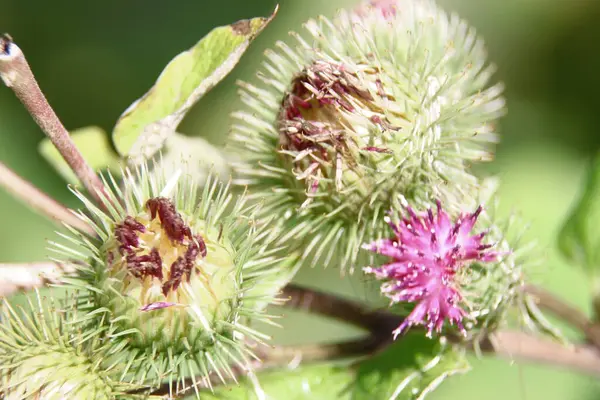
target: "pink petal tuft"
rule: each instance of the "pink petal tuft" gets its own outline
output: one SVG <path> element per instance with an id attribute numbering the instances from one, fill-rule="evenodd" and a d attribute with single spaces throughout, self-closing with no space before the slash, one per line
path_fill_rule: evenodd
<path id="1" fill-rule="evenodd" d="M 438 201 L 436 214 L 430 209 L 419 216 L 410 206 L 406 209 L 408 216 L 398 223 L 390 222 L 395 238 L 382 239 L 363 246 L 367 250 L 390 257 L 390 262 L 379 267 L 368 267 L 364 269 L 365 273 L 374 274 L 376 278 L 384 281 L 380 289 L 393 303 L 406 302 L 415 304 L 414 309 L 393 333 L 395 337 L 407 331 L 412 325 L 424 325 L 430 337 L 434 331 L 440 333 L 446 320 L 465 334 L 463 319 L 467 313 L 461 306 L 461 295 L 454 278 L 459 269 L 466 268 L 473 262 L 492 262 L 498 258 L 498 253 L 490 251 L 491 245 L 482 243 L 485 233 L 472 235 L 471 232 L 482 210 L 479 206 L 474 213 L 460 216 L 454 223 Z"/>

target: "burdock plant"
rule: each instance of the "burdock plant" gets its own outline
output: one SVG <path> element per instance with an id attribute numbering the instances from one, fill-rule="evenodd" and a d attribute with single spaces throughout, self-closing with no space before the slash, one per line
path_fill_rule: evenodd
<path id="1" fill-rule="evenodd" d="M 505 111 L 501 85 L 494 83 L 482 43 L 466 22 L 426 0 L 379 0 L 305 23 L 308 35 L 295 35 L 297 45 L 276 43 L 255 83 L 240 83 L 245 109 L 236 113 L 226 151 L 176 132 L 179 124 L 191 106 L 232 69 L 251 42 L 274 16 L 247 20 L 217 28 L 169 63 L 151 90 L 122 113 L 110 137 L 93 126 L 68 133 L 42 94 L 20 48 L 6 35 L 0 39 L 0 74 L 49 138 L 41 146 L 42 153 L 70 182 L 81 207 L 67 210 L 0 163 L 0 185 L 38 211 L 60 223 L 60 230 L 50 242 L 51 261 L 1 266 L 0 295 L 50 286 L 50 290 L 4 300 L 0 317 L 0 396 L 7 399 L 107 399 L 176 398 L 281 399 L 289 397 L 313 399 L 423 399 L 446 378 L 468 370 L 467 351 L 549 362 L 597 375 L 599 370 L 600 326 L 551 294 L 529 283 L 529 265 L 539 257 L 523 240 L 524 223 L 496 212 L 495 179 L 474 173 L 470 164 L 491 159 L 498 136 L 493 132 L 496 121 Z M 301 345 L 281 346 L 271 342 L 263 324 L 287 326 L 285 317 L 274 323 L 284 307 L 334 318 L 363 329 L 364 336 L 338 343 L 323 343 L 316 334 Z M 293 278 L 299 267 L 334 266 L 377 281 L 388 310 L 294 284 Z M 594 207 L 594 179 L 561 240 L 568 254 L 593 270 L 593 226 L 585 218 Z M 566 347 L 556 341 L 561 334 L 546 321 L 539 305 L 581 330 L 587 342 Z M 529 332 L 509 329 L 516 315 Z"/>
<path id="2" fill-rule="evenodd" d="M 255 206 L 246 206 L 242 196 L 229 207 L 233 199 L 228 187 L 212 180 L 210 175 L 201 193 L 195 185 L 189 173 L 181 172 L 168 178 L 159 171 L 150 173 L 143 164 L 134 172 L 126 171 L 122 185 L 107 185 L 102 198 L 107 211 L 102 211 L 77 191 L 87 210 L 79 214 L 98 235 L 96 240 L 72 230 L 73 234 L 65 237 L 77 247 L 54 243 L 51 249 L 64 256 L 64 262 L 75 261 L 80 264 L 78 277 L 65 279 L 65 283 L 89 293 L 89 298 L 80 297 L 91 325 L 101 325 L 104 320 L 114 322 L 115 328 L 107 335 L 115 349 L 115 361 L 127 366 L 122 372 L 122 376 L 140 384 L 159 380 L 167 376 L 185 386 L 185 377 L 190 377 L 196 386 L 195 375 L 207 376 L 209 371 L 232 376 L 231 363 L 245 369 L 253 355 L 244 343 L 262 341 L 267 337 L 247 325 L 260 320 L 270 321 L 259 304 L 271 301 L 268 290 L 262 297 L 252 291 L 264 279 L 278 273 L 283 260 L 273 256 L 267 242 L 261 239 L 269 223 L 259 225 L 254 218 Z"/>
<path id="3" fill-rule="evenodd" d="M 469 169 L 470 163 L 490 160 L 495 141 L 494 122 L 505 110 L 501 84 L 489 84 L 493 67 L 487 65 L 485 50 L 481 41 L 465 21 L 447 14 L 431 1 L 365 3 L 356 10 L 343 11 L 331 20 L 324 17 L 306 22 L 307 38 L 294 33 L 296 45 L 277 42 L 277 51 L 267 51 L 267 58 L 255 84 L 241 83 L 241 96 L 248 108 L 235 114 L 231 147 L 240 160 L 236 165 L 240 184 L 248 185 L 254 196 L 266 200 L 265 213 L 283 216 L 285 234 L 281 241 L 287 243 L 303 243 L 306 262 L 314 265 L 319 261 L 328 264 L 339 252 L 336 263 L 342 268 L 354 268 L 359 254 L 355 250 L 361 243 L 381 237 L 385 229 L 384 214 L 398 204 L 400 196 L 416 206 L 429 205 L 434 198 L 441 198 L 450 210 L 459 211 L 464 198 L 471 196 L 478 182 Z"/>

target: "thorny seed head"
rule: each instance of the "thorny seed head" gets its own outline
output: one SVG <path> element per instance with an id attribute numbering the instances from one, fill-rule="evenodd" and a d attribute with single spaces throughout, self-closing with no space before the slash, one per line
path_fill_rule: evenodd
<path id="1" fill-rule="evenodd" d="M 105 400 L 124 399 L 125 391 L 139 389 L 135 386 L 121 383 L 115 377 L 118 373 L 118 367 L 103 362 L 108 358 L 106 342 L 101 337 L 103 330 L 95 326 L 89 326 L 80 320 L 75 303 L 68 300 L 60 305 L 51 299 L 43 298 L 36 292 L 35 296 L 28 296 L 29 308 L 15 308 L 5 299 L 0 309 L 0 393 L 3 399 L 10 400 L 30 399 L 51 400 L 68 400 L 91 399 Z"/>
<path id="2" fill-rule="evenodd" d="M 296 48 L 277 42 L 278 51 L 268 51 L 264 69 L 258 76 L 260 84 L 241 83 L 241 93 L 246 109 L 234 114 L 231 149 L 240 159 L 234 166 L 239 184 L 248 186 L 251 196 L 265 202 L 265 215 L 279 215 L 284 233 L 281 244 L 296 243 L 305 249 L 304 258 L 312 265 L 335 260 L 341 268 L 356 264 L 358 244 L 379 237 L 386 230 L 379 217 L 402 199 L 415 206 L 426 206 L 434 198 L 444 199 L 446 209 L 454 213 L 469 205 L 465 201 L 477 191 L 478 181 L 469 168 L 471 163 L 490 160 L 495 141 L 494 122 L 505 111 L 501 85 L 488 85 L 494 68 L 487 66 L 485 49 L 473 30 L 456 16 L 450 16 L 430 0 L 386 0 L 368 2 L 354 10 L 342 12 L 331 20 L 323 17 L 305 23 L 311 40 L 292 34 L 298 41 Z M 332 254 L 341 248 L 342 254 Z"/>
<path id="3" fill-rule="evenodd" d="M 85 204 L 91 218 L 81 212 L 81 218 L 92 225 L 100 239 L 91 239 L 74 231 L 69 241 L 85 249 L 87 253 L 57 243 L 53 249 L 67 258 L 77 257 L 82 264 L 77 279 L 70 279 L 68 284 L 89 294 L 89 299 L 82 302 L 88 318 L 101 325 L 112 320 L 115 326 L 108 338 L 116 353 L 127 367 L 122 375 L 136 384 L 156 384 L 167 377 L 177 382 L 173 390 L 185 386 L 190 373 L 206 375 L 214 370 L 231 374 L 231 362 L 246 370 L 252 353 L 245 343 L 245 337 L 261 343 L 269 338 L 245 325 L 252 321 L 269 321 L 270 316 L 265 313 L 266 306 L 273 301 L 293 265 L 284 258 L 275 257 L 266 234 L 267 222 L 256 223 L 256 205 L 247 206 L 243 196 L 234 201 L 228 187 L 209 177 L 202 192 L 198 189 L 192 176 L 179 171 L 172 176 L 165 176 L 165 170 L 155 169 L 151 174 L 144 163 L 133 172 L 125 171 L 122 185 L 106 183 L 109 200 L 108 212 L 102 212 L 80 193 L 74 192 Z"/>
<path id="4" fill-rule="evenodd" d="M 2 377 L 7 380 L 1 384 L 6 390 L 2 398 L 6 400 L 18 400 L 28 398 L 44 400 L 76 400 L 85 398 L 103 400 L 115 399 L 110 387 L 100 374 L 95 373 L 91 360 L 77 353 L 75 349 L 69 352 L 53 351 L 46 349 L 40 348 L 40 354 L 31 354 L 17 362 L 17 367 L 10 368 L 10 372 Z M 34 352 L 33 345 L 28 351 Z"/>

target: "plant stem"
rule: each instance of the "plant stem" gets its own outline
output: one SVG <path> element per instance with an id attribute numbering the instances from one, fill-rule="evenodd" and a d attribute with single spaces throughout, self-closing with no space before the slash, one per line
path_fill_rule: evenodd
<path id="1" fill-rule="evenodd" d="M 454 343 L 471 348 L 477 347 L 486 352 L 508 358 L 529 360 L 555 366 L 574 369 L 587 374 L 600 377 L 600 352 L 592 346 L 584 345 L 565 346 L 561 343 L 527 333 L 500 330 L 494 332 L 475 346 L 475 343 L 464 343 L 460 338 L 448 337 Z M 284 289 L 284 293 L 292 299 L 283 306 L 307 311 L 334 318 L 370 330 L 372 339 L 381 340 L 387 339 L 388 345 L 392 330 L 402 322 L 402 317 L 385 311 L 369 312 L 366 307 L 355 302 L 340 298 L 334 295 L 293 284 Z M 540 288 L 529 286 L 526 293 L 536 294 L 539 306 L 551 311 L 585 333 L 589 331 L 591 324 L 583 314 L 550 293 Z M 387 344 L 381 343 L 378 348 L 383 347 Z M 383 332 L 379 327 L 387 327 Z M 338 358 L 345 357 L 340 354 Z M 362 317 L 365 322 L 361 322 Z"/>
<path id="2" fill-rule="evenodd" d="M 600 378 L 600 354 L 593 346 L 587 345 L 564 346 L 558 342 L 521 332 L 500 330 L 494 333 L 478 344 L 478 349 L 490 354 L 510 360 L 525 360 L 546 365 L 556 366 L 569 370 L 573 370 Z M 265 350 L 260 355 L 263 362 L 253 362 L 252 369 L 256 372 L 275 367 L 286 368 L 294 368 L 300 363 L 337 360 L 370 355 L 377 351 L 382 350 L 393 342 L 389 334 L 385 340 L 382 334 L 378 337 L 371 335 L 362 339 L 330 344 L 276 347 Z M 196 379 L 201 382 L 199 389 L 205 389 L 222 384 L 217 375 L 213 372 L 210 376 L 210 386 L 206 380 Z M 247 371 L 233 365 L 232 369 L 237 380 L 244 377 Z M 165 395 L 169 393 L 169 384 L 164 384 L 152 395 Z M 176 395 L 184 396 L 192 391 L 191 386 Z M 473 343 L 461 343 L 473 349 Z"/>
<path id="3" fill-rule="evenodd" d="M 521 332 L 500 330 L 494 333 L 480 344 L 480 348 L 485 351 L 510 360 L 527 360 L 538 363 L 555 366 L 568 370 L 573 370 L 600 378 L 600 354 L 594 346 L 581 344 L 577 345 L 566 346 L 549 339 L 535 336 Z"/>
<path id="4" fill-rule="evenodd" d="M 23 53 L 7 34 L 0 37 L 0 76 L 6 85 L 11 88 L 19 99 L 42 130 L 49 138 L 92 197 L 101 205 L 103 204 L 104 185 L 95 172 L 86 162 L 74 144 L 68 132 L 60 121 L 40 89 Z"/>
<path id="5" fill-rule="evenodd" d="M 0 264 L 0 297 L 6 297 L 18 291 L 28 290 L 42 287 L 50 283 L 58 283 L 61 276 L 75 272 L 74 266 L 69 264 L 61 264 L 53 262 L 39 262 L 37 263 L 15 264 Z"/>
<path id="6" fill-rule="evenodd" d="M 287 308 L 297 309 L 333 318 L 376 334 L 382 331 L 387 331 L 391 332 L 398 324 L 399 317 L 386 311 L 375 311 L 361 303 L 336 296 L 331 294 L 308 288 L 290 282 L 283 290 L 281 295 L 289 300 L 283 305 Z"/>
<path id="7" fill-rule="evenodd" d="M 523 288 L 525 292 L 533 296 L 539 307 L 553 314 L 563 321 L 569 324 L 583 333 L 589 342 L 593 344 L 598 349 L 600 349 L 600 327 L 589 320 L 586 315 L 574 307 L 570 305 L 552 293 L 538 286 L 528 285 Z"/>
<path id="8" fill-rule="evenodd" d="M 91 235 L 95 234 L 92 228 L 86 223 L 77 217 L 72 211 L 51 198 L 36 187 L 18 175 L 4 164 L 0 161 L 0 186 L 4 188 L 15 197 L 24 202 L 34 210 L 48 217 L 54 221 L 60 223 L 64 223 Z"/>
<path id="9" fill-rule="evenodd" d="M 264 363 L 271 366 L 275 366 L 285 364 L 297 365 L 301 362 L 315 362 L 329 360 L 341 359 L 368 355 L 376 352 L 382 348 L 387 346 L 391 340 L 389 342 L 380 336 L 370 335 L 360 338 L 336 343 L 318 344 L 303 345 L 297 346 L 277 346 L 269 348 L 259 354 Z"/>

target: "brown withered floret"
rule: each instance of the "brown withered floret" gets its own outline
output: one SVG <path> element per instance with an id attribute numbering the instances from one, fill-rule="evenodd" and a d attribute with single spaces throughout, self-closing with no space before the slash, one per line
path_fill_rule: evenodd
<path id="1" fill-rule="evenodd" d="M 138 247 L 139 243 L 137 232 L 144 232 L 145 228 L 143 224 L 140 223 L 130 216 L 127 216 L 124 221 L 116 226 L 115 231 L 115 238 L 119 241 L 120 245 L 119 249 L 121 253 L 126 252 L 134 248 Z"/>
<path id="2" fill-rule="evenodd" d="M 151 219 L 155 219 L 158 215 L 162 227 L 169 238 L 173 241 L 181 243 L 186 237 L 191 240 L 194 240 L 190 228 L 185 223 L 183 219 L 176 209 L 171 200 L 163 197 L 157 197 L 147 201 L 146 206 L 149 210 L 151 215 Z"/>
<path id="3" fill-rule="evenodd" d="M 172 242 L 185 246 L 185 252 L 174 261 L 170 267 L 168 280 L 162 284 L 162 290 L 165 296 L 172 290 L 176 290 L 184 279 L 190 281 L 195 262 L 198 256 L 207 257 L 207 246 L 201 235 L 193 236 L 190 227 L 186 225 L 182 217 L 177 211 L 172 201 L 163 197 L 157 197 L 147 201 L 146 206 L 150 213 L 151 219 L 159 218 L 161 228 Z M 149 276 L 156 278 L 162 282 L 164 278 L 162 258 L 157 247 L 153 247 L 149 254 L 141 254 L 146 246 L 150 247 L 151 243 L 145 243 L 144 247 L 140 247 L 140 238 L 137 234 L 147 232 L 147 227 L 128 215 L 123 222 L 115 226 L 115 236 L 120 245 L 117 252 L 125 258 L 127 271 L 134 277 L 142 280 Z M 109 252 L 107 259 L 113 260 L 115 255 Z"/>
<path id="4" fill-rule="evenodd" d="M 193 265 L 186 265 L 186 261 L 185 257 L 181 256 L 170 266 L 169 278 L 162 286 L 162 291 L 165 297 L 172 290 L 176 290 L 179 286 L 181 284 L 184 273 L 188 270 L 191 272 Z"/>
<path id="5" fill-rule="evenodd" d="M 392 154 L 393 152 L 393 151 L 389 149 L 371 146 L 367 146 L 362 149 L 363 150 L 371 152 L 381 153 L 388 154 Z"/>
<path id="6" fill-rule="evenodd" d="M 176 290 L 182 282 L 184 277 L 189 282 L 191 277 L 191 273 L 198 255 L 205 257 L 207 253 L 204 241 L 198 234 L 193 242 L 190 243 L 184 255 L 177 258 L 170 267 L 169 275 L 169 279 L 163 284 L 162 289 L 164 295 L 166 296 L 172 290 Z"/>
<path id="7" fill-rule="evenodd" d="M 146 231 L 145 226 L 130 216 L 127 216 L 124 221 L 115 227 L 115 236 L 120 243 L 119 252 L 121 255 L 126 256 L 127 268 L 130 273 L 137 278 L 142 279 L 149 275 L 162 280 L 162 260 L 157 249 L 152 249 L 149 255 L 137 255 L 135 250 L 139 251 L 139 241 L 138 234 Z M 109 254 L 110 259 L 114 257 L 112 254 Z"/>
<path id="8" fill-rule="evenodd" d="M 137 278 L 142 279 L 149 275 L 161 280 L 163 279 L 162 266 L 162 259 L 157 249 L 153 248 L 149 254 L 145 255 L 137 255 L 133 253 L 128 254 L 127 259 L 127 267 L 130 273 Z"/>
<path id="9" fill-rule="evenodd" d="M 207 249 L 206 244 L 200 234 L 195 236 L 195 241 L 198 245 L 199 250 L 200 254 L 203 258 L 206 257 L 207 253 Z"/>

